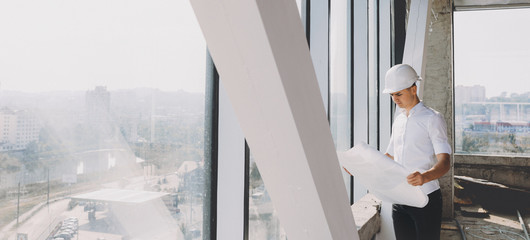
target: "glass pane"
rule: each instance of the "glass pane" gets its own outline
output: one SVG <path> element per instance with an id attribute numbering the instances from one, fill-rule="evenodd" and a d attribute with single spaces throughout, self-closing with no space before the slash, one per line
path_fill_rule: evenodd
<path id="1" fill-rule="evenodd" d="M 348 10 L 349 8 L 347 1 L 337 1 L 331 6 L 330 19 L 330 81 L 329 85 L 330 89 L 330 112 L 329 116 L 330 126 L 337 150 L 343 151 L 348 150 L 351 146 L 351 101 L 350 60 L 350 39 Z"/>
<path id="2" fill-rule="evenodd" d="M 77 2 L 53 1 L 5 2 L 0 9 L 0 68 L 0 212 L 0 239 L 14 239 L 19 234 L 30 239 L 45 239 L 56 236 L 65 239 L 202 239 L 203 219 L 203 195 L 209 190 L 204 188 L 204 79 L 206 47 L 200 30 L 188 1 L 101 1 Z"/>
<path id="3" fill-rule="evenodd" d="M 329 88 L 330 92 L 329 107 L 329 116 L 330 128 L 337 151 L 347 151 L 351 146 L 351 79 L 351 70 L 350 66 L 351 62 L 351 50 L 350 46 L 351 42 L 350 26 L 349 22 L 350 16 L 350 7 L 346 0 L 336 1 L 330 6 L 329 47 L 330 75 Z M 344 181 L 348 196 L 351 196 L 351 192 L 350 181 L 351 177 L 346 171 L 342 171 Z"/>
<path id="4" fill-rule="evenodd" d="M 455 64 L 455 152 L 465 154 L 491 154 L 525 156 L 529 156 L 530 144 L 530 86 L 528 82 L 530 75 L 528 70 L 530 61 L 530 30 L 526 24 L 530 19 L 530 9 L 511 9 L 505 10 L 455 12 L 454 30 Z"/>
<path id="5" fill-rule="evenodd" d="M 269 195 L 266 189 L 256 164 L 252 156 L 250 157 L 249 182 L 249 239 L 254 240 L 283 240 L 287 239 L 286 235 L 279 221 L 276 210 L 275 210 Z"/>

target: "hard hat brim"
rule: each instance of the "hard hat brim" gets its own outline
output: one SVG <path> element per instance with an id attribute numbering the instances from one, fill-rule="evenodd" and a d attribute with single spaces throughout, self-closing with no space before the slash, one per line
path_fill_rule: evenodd
<path id="1" fill-rule="evenodd" d="M 386 93 L 392 93 L 397 92 L 402 90 L 404 89 L 399 90 L 389 89 L 385 89 L 381 92 Z"/>
<path id="2" fill-rule="evenodd" d="M 417 81 L 421 81 L 422 80 L 419 76 L 414 82 L 407 87 L 400 88 L 396 89 L 386 88 L 381 92 L 385 93 L 392 93 L 396 92 L 412 87 Z"/>

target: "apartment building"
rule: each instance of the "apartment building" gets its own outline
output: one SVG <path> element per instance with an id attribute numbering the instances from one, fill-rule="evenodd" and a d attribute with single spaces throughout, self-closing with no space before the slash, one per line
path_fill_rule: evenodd
<path id="1" fill-rule="evenodd" d="M 0 151 L 24 150 L 30 142 L 39 141 L 39 135 L 41 127 L 39 125 L 38 120 L 34 114 L 27 110 L 13 110 L 8 108 L 0 109 Z"/>

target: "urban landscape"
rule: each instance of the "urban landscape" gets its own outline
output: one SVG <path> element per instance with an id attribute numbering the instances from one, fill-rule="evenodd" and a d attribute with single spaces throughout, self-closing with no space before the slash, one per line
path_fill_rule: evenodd
<path id="1" fill-rule="evenodd" d="M 0 197 L 0 239 L 61 239 L 165 239 L 169 236 L 175 236 L 179 239 L 196 239 L 202 230 L 203 157 L 204 93 L 166 92 L 154 89 L 140 89 L 109 91 L 103 85 L 85 92 L 57 92 L 29 93 L 0 91 Z M 92 197 L 86 199 L 77 197 L 88 193 L 93 193 Z M 115 191 L 114 195 L 101 193 L 102 189 Z M 132 195 L 127 200 L 123 195 Z"/>
<path id="2" fill-rule="evenodd" d="M 158 239 L 201 239 L 203 227 L 204 175 L 204 93 L 175 92 L 164 92 L 153 88 L 109 91 L 103 85 L 84 92 L 61 91 L 57 92 L 29 93 L 9 91 L 0 91 L 0 215 L 0 240 L 26 239 L 56 240 L 83 239 L 91 240 Z M 249 224 L 254 236 L 260 239 L 286 239 L 255 162 L 250 169 Z"/>
<path id="3" fill-rule="evenodd" d="M 455 153 L 476 154 L 499 154 L 519 156 L 523 156 L 530 150 L 530 93 L 516 94 L 503 93 L 499 96 L 486 98 L 486 90 L 484 86 L 477 85 L 465 87 L 458 85 L 455 89 Z"/>

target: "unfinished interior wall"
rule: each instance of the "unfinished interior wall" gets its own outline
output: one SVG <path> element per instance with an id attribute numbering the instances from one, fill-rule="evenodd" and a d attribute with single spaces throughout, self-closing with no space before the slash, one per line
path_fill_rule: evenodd
<path id="1" fill-rule="evenodd" d="M 516 188 L 530 190 L 530 163 L 529 158 L 521 157 L 497 156 L 469 155 L 455 155 L 454 160 L 454 174 L 456 175 L 467 176 L 482 179 Z"/>
<path id="2" fill-rule="evenodd" d="M 452 103 L 453 99 L 452 46 L 452 0 L 439 0 L 432 1 L 431 22 L 428 32 L 426 52 L 426 72 L 424 84 L 424 91 L 423 100 L 426 105 L 441 113 L 444 117 L 447 124 L 448 138 L 451 145 L 454 141 L 453 130 L 453 110 Z M 443 217 L 448 218 L 453 217 L 453 168 L 444 176 L 440 180 L 440 184 L 443 195 Z"/>

